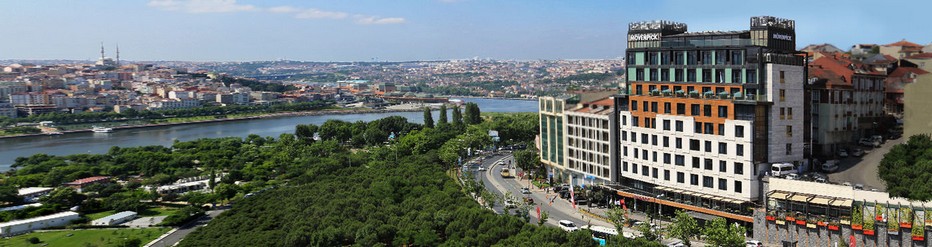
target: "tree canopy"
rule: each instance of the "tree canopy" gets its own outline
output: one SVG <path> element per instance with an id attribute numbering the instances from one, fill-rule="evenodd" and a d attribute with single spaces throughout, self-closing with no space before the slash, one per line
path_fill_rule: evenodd
<path id="1" fill-rule="evenodd" d="M 920 201 L 927 201 L 932 199 L 932 141 L 928 135 L 916 135 L 910 137 L 906 143 L 894 146 L 884 157 L 880 162 L 879 173 L 880 178 L 886 182 L 888 193 L 893 197 L 900 197 Z"/>

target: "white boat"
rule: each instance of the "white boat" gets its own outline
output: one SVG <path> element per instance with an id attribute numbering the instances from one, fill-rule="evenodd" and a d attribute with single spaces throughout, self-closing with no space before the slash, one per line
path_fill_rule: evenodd
<path id="1" fill-rule="evenodd" d="M 100 127 L 94 126 L 92 129 L 93 132 L 96 133 L 112 133 L 114 129 L 105 127 Z"/>

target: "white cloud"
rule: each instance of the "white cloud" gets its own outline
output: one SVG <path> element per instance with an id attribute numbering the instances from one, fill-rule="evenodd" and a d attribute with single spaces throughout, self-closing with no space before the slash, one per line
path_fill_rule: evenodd
<path id="1" fill-rule="evenodd" d="M 356 22 L 360 24 L 369 25 L 395 24 L 401 24 L 407 21 L 403 18 L 398 17 L 380 18 L 376 16 L 361 16 L 357 15 Z"/>
<path id="2" fill-rule="evenodd" d="M 297 14 L 296 13 L 295 18 L 304 19 L 341 19 L 346 18 L 350 14 L 343 12 L 330 11 L 326 11 L 310 8 L 312 9 L 308 9 L 302 10 Z"/>
<path id="3" fill-rule="evenodd" d="M 148 6 L 167 11 L 181 11 L 191 13 L 221 13 L 232 12 L 251 11 L 258 10 L 258 8 L 252 5 L 244 4 L 239 4 L 234 0 L 149 0 Z"/>
<path id="4" fill-rule="evenodd" d="M 277 7 L 272 7 L 267 9 L 267 11 L 274 13 L 294 13 L 299 12 L 302 10 L 301 9 L 289 6 L 275 6 Z"/>

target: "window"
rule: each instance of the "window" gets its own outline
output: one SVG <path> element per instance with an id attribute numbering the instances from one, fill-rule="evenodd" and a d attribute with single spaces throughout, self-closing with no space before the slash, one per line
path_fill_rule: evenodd
<path id="1" fill-rule="evenodd" d="M 677 103 L 676 108 L 677 106 L 677 115 L 684 115 L 686 114 L 685 107 L 685 103 Z"/>
<path id="2" fill-rule="evenodd" d="M 779 92 L 779 100 L 782 102 L 786 101 L 785 100 L 785 89 L 780 89 Z"/>
<path id="3" fill-rule="evenodd" d="M 713 134 L 714 129 L 713 128 L 713 123 L 704 123 L 704 133 L 707 134 Z"/>
<path id="4" fill-rule="evenodd" d="M 739 69 L 733 69 L 732 72 L 732 83 L 741 83 L 741 77 L 742 71 Z"/>
<path id="5" fill-rule="evenodd" d="M 691 116 L 700 116 L 700 105 L 698 104 L 691 104 Z"/>
<path id="6" fill-rule="evenodd" d="M 747 83 L 757 83 L 757 75 L 756 70 L 750 69 L 748 70 L 746 70 L 746 74 L 745 79 Z"/>
<path id="7" fill-rule="evenodd" d="M 685 174 L 682 172 L 677 172 L 677 182 L 680 183 L 685 183 Z"/>
<path id="8" fill-rule="evenodd" d="M 675 125 L 675 130 L 679 132 L 682 132 L 683 130 L 683 121 L 679 120 L 676 120 Z"/>
<path id="9" fill-rule="evenodd" d="M 658 169 L 656 168 L 652 168 L 652 177 L 656 179 L 658 178 Z"/>
<path id="10" fill-rule="evenodd" d="M 780 120 L 785 119 L 785 109 L 784 107 L 780 107 L 780 119 L 782 119 Z"/>
<path id="11" fill-rule="evenodd" d="M 719 163 L 719 172 L 726 172 L 727 170 L 727 162 L 723 160 L 722 159 Z"/>
<path id="12" fill-rule="evenodd" d="M 625 172 L 629 171 L 628 170 L 628 164 L 627 162 L 623 162 L 622 165 L 622 170 Z"/>
<path id="13" fill-rule="evenodd" d="M 735 125 L 735 137 L 744 137 L 744 126 Z"/>
<path id="14" fill-rule="evenodd" d="M 648 151 L 646 149 L 642 149 L 642 157 L 640 157 L 644 160 L 648 160 L 649 156 L 648 158 Z"/>
<path id="15" fill-rule="evenodd" d="M 682 149 L 683 147 L 682 142 L 682 138 L 677 137 L 676 140 L 676 148 L 678 149 Z"/>
<path id="16" fill-rule="evenodd" d="M 739 156 L 743 157 L 744 155 L 744 149 L 743 144 L 736 144 L 736 155 Z"/>
<path id="17" fill-rule="evenodd" d="M 622 123 L 623 127 L 625 125 L 627 125 L 627 116 L 622 116 Z"/>
<path id="18" fill-rule="evenodd" d="M 741 181 L 735 181 L 734 186 L 735 187 L 734 191 L 737 193 L 742 193 L 742 185 Z"/>
<path id="19" fill-rule="evenodd" d="M 663 158 L 663 163 L 666 164 L 671 164 L 671 154 L 667 153 L 664 153 Z"/>
<path id="20" fill-rule="evenodd" d="M 665 120 L 667 119 L 663 120 L 663 130 L 668 131 L 672 128 L 671 127 L 670 120 Z"/>
<path id="21" fill-rule="evenodd" d="M 793 119 L 793 113 L 792 109 L 793 109 L 792 107 L 788 107 L 787 110 L 787 119 Z"/>
<path id="22" fill-rule="evenodd" d="M 703 176 L 703 187 L 710 188 L 714 188 L 713 182 L 713 178 L 709 176 Z"/>
<path id="23" fill-rule="evenodd" d="M 728 114 L 728 107 L 726 106 L 718 106 L 718 117 L 725 118 L 727 118 Z"/>
<path id="24" fill-rule="evenodd" d="M 669 147 L 669 137 L 665 136 L 663 138 L 663 147 Z"/>
<path id="25" fill-rule="evenodd" d="M 785 83 L 785 71 L 780 71 L 779 74 L 779 82 L 781 83 Z"/>
<path id="26" fill-rule="evenodd" d="M 622 141 L 627 141 L 627 131 L 622 131 L 621 135 Z"/>
<path id="27" fill-rule="evenodd" d="M 725 125 L 723 124 L 719 124 L 718 127 L 718 135 L 724 136 L 725 134 Z"/>
<path id="28" fill-rule="evenodd" d="M 631 110 L 633 111 L 637 111 L 638 109 L 638 102 L 633 100 L 631 102 Z M 636 122 L 638 121 L 633 121 Z M 637 95 L 637 92 L 636 93 Z"/>
<path id="29" fill-rule="evenodd" d="M 699 185 L 699 176 L 696 174 L 691 174 L 690 177 L 690 184 L 693 185 Z"/>
<path id="30" fill-rule="evenodd" d="M 634 158 L 636 159 L 639 158 L 639 150 L 638 148 L 634 148 L 632 152 L 634 154 Z"/>
<path id="31" fill-rule="evenodd" d="M 648 105 L 648 101 L 643 101 L 642 104 L 643 107 L 642 107 L 645 112 L 649 111 Z"/>
<path id="32" fill-rule="evenodd" d="M 696 151 L 700 151 L 700 141 L 695 139 L 690 139 L 690 150 Z"/>
<path id="33" fill-rule="evenodd" d="M 712 115 L 712 106 L 710 105 L 705 105 L 704 104 L 703 109 L 704 116 L 709 117 L 713 116 Z"/>
<path id="34" fill-rule="evenodd" d="M 657 135 L 652 135 L 651 140 L 652 138 L 652 143 L 650 144 L 655 146 L 659 144 L 657 144 L 658 137 L 657 139 Z"/>
<path id="35" fill-rule="evenodd" d="M 648 135 L 646 133 L 642 133 L 641 136 L 641 143 L 644 144 L 648 144 L 649 138 L 648 140 Z"/>
<path id="36" fill-rule="evenodd" d="M 692 160 L 692 167 L 697 169 L 701 167 L 701 159 L 698 157 L 693 157 Z"/>
<path id="37" fill-rule="evenodd" d="M 712 142 L 710 141 L 706 141 L 704 142 L 705 152 L 710 153 L 712 152 Z"/>
<path id="38" fill-rule="evenodd" d="M 793 135 L 792 130 L 792 126 L 787 125 L 786 128 L 786 136 L 788 137 L 792 137 Z"/>
<path id="39" fill-rule="evenodd" d="M 787 143 L 786 146 L 786 150 L 785 154 L 788 155 L 792 155 L 792 145 L 791 143 Z"/>
<path id="40" fill-rule="evenodd" d="M 707 170 L 713 170 L 713 161 L 714 160 L 706 158 L 708 159 L 704 159 L 704 169 Z"/>
<path id="41" fill-rule="evenodd" d="M 685 156 L 683 155 L 675 155 L 674 157 L 675 162 L 674 164 L 678 166 L 685 166 Z"/>
<path id="42" fill-rule="evenodd" d="M 670 171 L 668 170 L 664 170 L 663 180 L 664 179 L 666 181 L 670 181 Z"/>
<path id="43" fill-rule="evenodd" d="M 664 113 L 667 114 L 671 114 L 671 103 L 669 102 L 665 102 L 664 105 Z"/>
<path id="44" fill-rule="evenodd" d="M 727 180 L 725 179 L 719 178 L 718 180 L 718 184 L 719 190 L 727 191 Z"/>
<path id="45" fill-rule="evenodd" d="M 634 174 L 638 174 L 638 166 L 637 164 L 633 164 L 632 162 L 632 173 Z"/>
<path id="46" fill-rule="evenodd" d="M 702 123 L 698 122 L 695 122 L 694 125 L 694 133 L 701 134 L 702 132 Z"/>
<path id="47" fill-rule="evenodd" d="M 733 166 L 734 166 L 734 173 L 737 174 L 741 175 L 744 174 L 744 167 L 743 163 L 737 162 L 735 162 Z"/>
<path id="48" fill-rule="evenodd" d="M 653 162 L 657 162 L 657 152 L 655 151 L 653 152 L 652 153 L 652 160 Z"/>
<path id="49" fill-rule="evenodd" d="M 635 117 L 637 116 L 633 117 L 632 118 L 632 126 L 637 127 L 639 127 L 640 126 L 639 119 L 640 121 L 639 117 Z"/>
<path id="50" fill-rule="evenodd" d="M 661 69 L 660 72 L 660 77 L 661 81 L 670 81 L 670 74 L 668 69 Z"/>
<path id="51" fill-rule="evenodd" d="M 718 153 L 721 154 L 727 154 L 727 143 L 723 142 L 719 142 L 718 147 L 719 148 Z"/>
<path id="52" fill-rule="evenodd" d="M 657 113 L 658 111 L 658 102 L 653 102 L 649 103 L 651 104 L 651 112 Z"/>
<path id="53" fill-rule="evenodd" d="M 642 175 L 645 176 L 650 176 L 649 171 L 650 173 L 650 171 L 646 165 L 642 165 L 641 167 L 642 171 Z"/>

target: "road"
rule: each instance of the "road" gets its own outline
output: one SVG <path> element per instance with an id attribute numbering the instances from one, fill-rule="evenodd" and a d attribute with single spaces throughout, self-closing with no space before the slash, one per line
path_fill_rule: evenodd
<path id="1" fill-rule="evenodd" d="M 147 246 L 154 247 L 166 247 L 173 246 L 183 239 L 186 236 L 198 228 L 205 225 L 214 218 L 219 215 L 228 209 L 222 209 L 218 210 L 207 211 L 205 216 L 202 217 L 179 228 L 175 231 L 167 236 Z"/>
<path id="2" fill-rule="evenodd" d="M 839 183 L 849 182 L 852 184 L 863 184 L 866 190 L 875 189 L 885 191 L 886 187 L 885 183 L 879 178 L 879 164 L 883 157 L 894 145 L 903 143 L 908 139 L 903 137 L 893 140 L 889 140 L 880 147 L 871 149 L 863 147 L 858 147 L 865 151 L 865 155 L 861 157 L 849 157 L 840 160 L 839 170 L 828 175 L 830 180 Z"/>

